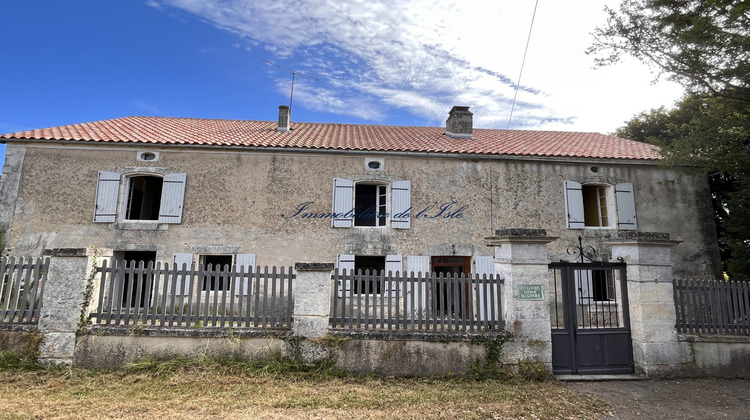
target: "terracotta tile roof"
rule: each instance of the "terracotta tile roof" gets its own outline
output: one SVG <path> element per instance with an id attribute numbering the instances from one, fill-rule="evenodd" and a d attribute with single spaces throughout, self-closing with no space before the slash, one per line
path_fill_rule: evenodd
<path id="1" fill-rule="evenodd" d="M 596 133 L 545 131 L 474 129 L 474 139 L 450 138 L 444 135 L 445 128 L 311 123 L 293 122 L 291 132 L 276 132 L 277 122 L 132 116 L 128 117 L 6 134 L 0 135 L 0 139 L 27 139 L 55 141 L 192 145 L 256 147 L 276 147 L 318 149 L 451 153 L 496 155 L 576 157 L 622 159 L 657 159 L 656 147 L 648 144 Z"/>

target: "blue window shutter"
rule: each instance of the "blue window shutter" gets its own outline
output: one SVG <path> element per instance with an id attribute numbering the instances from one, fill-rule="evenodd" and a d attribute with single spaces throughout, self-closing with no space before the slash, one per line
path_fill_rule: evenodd
<path id="1" fill-rule="evenodd" d="M 475 256 L 475 274 L 478 275 L 480 280 L 489 279 L 495 274 L 494 259 L 492 256 Z M 480 284 L 477 295 L 478 319 L 482 321 L 488 319 L 487 313 L 488 299 L 492 285 L 486 284 Z M 490 312 L 495 308 L 489 308 Z"/>
<path id="2" fill-rule="evenodd" d="M 619 229 L 624 230 L 637 230 L 636 213 L 633 184 L 631 183 L 620 183 L 615 186 L 616 199 Z"/>
<path id="3" fill-rule="evenodd" d="M 162 192 L 158 223 L 181 223 L 186 179 L 186 173 L 173 173 L 165 176 L 163 180 Z"/>
<path id="4" fill-rule="evenodd" d="M 256 258 L 256 254 L 236 254 L 235 264 L 236 272 L 251 273 L 255 273 Z M 246 276 L 243 283 L 239 277 L 235 279 L 234 290 L 235 295 L 240 295 L 240 289 L 239 285 L 242 284 L 242 295 L 248 295 L 248 284 L 254 285 L 252 277 Z M 253 292 L 251 288 L 251 295 Z"/>
<path id="5" fill-rule="evenodd" d="M 387 255 L 385 259 L 385 275 L 395 277 L 401 276 L 400 275 L 403 270 L 403 263 L 401 255 Z M 398 281 L 393 281 L 388 285 L 386 286 L 388 290 L 396 291 L 398 285 Z"/>
<path id="6" fill-rule="evenodd" d="M 98 174 L 98 178 L 96 194 L 95 207 L 94 222 L 99 223 L 110 223 L 116 221 L 117 204 L 120 181 L 120 174 L 114 172 L 100 171 Z"/>
<path id="7" fill-rule="evenodd" d="M 395 181 L 391 185 L 392 195 L 391 218 L 392 227 L 398 229 L 410 229 L 411 193 L 411 181 Z"/>
<path id="8" fill-rule="evenodd" d="M 336 214 L 332 218 L 332 227 L 351 227 L 353 222 L 353 196 L 354 186 L 353 181 L 347 179 L 335 178 L 333 184 L 333 196 L 332 213 Z"/>
<path id="9" fill-rule="evenodd" d="M 342 254 L 337 256 L 337 271 L 339 275 L 344 274 L 348 276 L 354 273 L 355 264 L 354 255 L 346 254 Z M 347 296 L 347 297 L 351 295 L 351 284 L 350 280 L 344 280 L 342 285 L 342 280 L 337 281 L 337 293 L 338 297 Z"/>
<path id="10" fill-rule="evenodd" d="M 177 253 L 179 254 L 174 254 L 174 258 L 173 258 L 175 269 L 180 270 L 186 269 L 188 271 L 193 269 L 193 254 L 187 253 Z M 175 278 L 176 285 L 175 289 L 178 294 L 181 290 L 185 296 L 190 293 L 190 283 L 189 279 L 182 275 L 177 275 Z"/>
<path id="11" fill-rule="evenodd" d="M 583 203 L 582 188 L 581 184 L 574 181 L 564 181 L 565 195 L 566 221 L 567 227 L 573 229 L 583 229 L 585 225 L 584 208 Z"/>

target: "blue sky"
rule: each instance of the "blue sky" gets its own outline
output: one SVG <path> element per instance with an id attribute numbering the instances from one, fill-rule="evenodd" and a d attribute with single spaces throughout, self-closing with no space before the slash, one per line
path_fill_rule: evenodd
<path id="1" fill-rule="evenodd" d="M 261 120 L 276 120 L 278 105 L 289 104 L 291 74 L 259 60 L 267 60 L 319 79 L 296 78 L 292 121 L 434 126 L 442 126 L 452 105 L 467 105 L 475 114 L 475 127 L 506 129 L 534 8 L 533 0 L 409 0 L 299 0 L 295 1 L 221 0 L 2 0 L 3 32 L 0 42 L 3 64 L 0 68 L 0 133 L 136 115 Z M 512 121 L 511 128 L 554 130 L 611 132 L 639 111 L 673 103 L 682 93 L 678 86 L 667 82 L 651 83 L 655 77 L 640 63 L 626 61 L 614 67 L 593 70 L 593 58 L 585 55 L 594 28 L 604 22 L 603 5 L 617 6 L 618 0 L 540 0 Z"/>

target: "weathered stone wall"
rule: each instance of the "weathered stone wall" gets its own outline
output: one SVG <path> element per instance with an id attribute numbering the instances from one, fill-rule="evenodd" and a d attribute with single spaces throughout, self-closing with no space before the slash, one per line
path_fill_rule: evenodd
<path id="1" fill-rule="evenodd" d="M 605 257 L 611 253 L 606 243 L 618 230 L 597 228 L 566 229 L 563 181 L 634 184 L 639 230 L 666 232 L 683 243 L 672 252 L 676 275 L 690 277 L 720 271 L 707 187 L 704 179 L 642 163 L 628 165 L 612 161 L 513 160 L 507 159 L 430 158 L 409 155 L 367 154 L 281 153 L 180 148 L 161 148 L 157 162 L 136 162 L 138 148 L 121 146 L 51 147 L 8 145 L 8 181 L 4 174 L 1 188 L 13 190 L 13 178 L 18 180 L 18 197 L 2 197 L 0 215 L 16 214 L 6 240 L 15 255 L 37 255 L 45 248 L 93 246 L 122 250 L 156 250 L 158 260 L 170 262 L 174 253 L 224 252 L 257 254 L 257 265 L 290 265 L 297 261 L 335 261 L 336 254 L 401 255 L 492 255 L 482 240 L 498 229 L 510 227 L 547 229 L 548 235 L 561 238 L 549 246 L 550 260 L 569 259 L 565 249 L 581 235 Z M 115 223 L 92 223 L 98 171 L 155 166 L 171 172 L 188 173 L 182 224 L 161 225 L 159 229 L 133 230 Z M 452 212 L 466 205 L 459 218 L 423 218 L 412 220 L 412 229 L 332 228 L 330 219 L 287 218 L 300 203 L 311 202 L 307 211 L 328 214 L 331 210 L 333 178 L 390 182 L 400 180 L 411 180 L 413 214 L 432 205 L 450 203 Z M 376 173 L 365 169 L 365 157 L 383 158 L 384 170 Z M 426 213 L 434 215 L 440 211 L 433 208 Z"/>

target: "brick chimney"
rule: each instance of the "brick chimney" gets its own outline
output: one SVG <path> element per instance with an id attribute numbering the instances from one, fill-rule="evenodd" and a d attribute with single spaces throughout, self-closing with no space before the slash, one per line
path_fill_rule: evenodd
<path id="1" fill-rule="evenodd" d="M 290 110 L 289 106 L 281 105 L 279 108 L 278 126 L 277 131 L 282 132 L 286 132 L 290 131 Z"/>
<path id="2" fill-rule="evenodd" d="M 448 119 L 446 121 L 446 130 L 445 135 L 452 138 L 460 138 L 473 139 L 473 113 L 470 112 L 468 106 L 455 106 L 450 110 Z"/>

